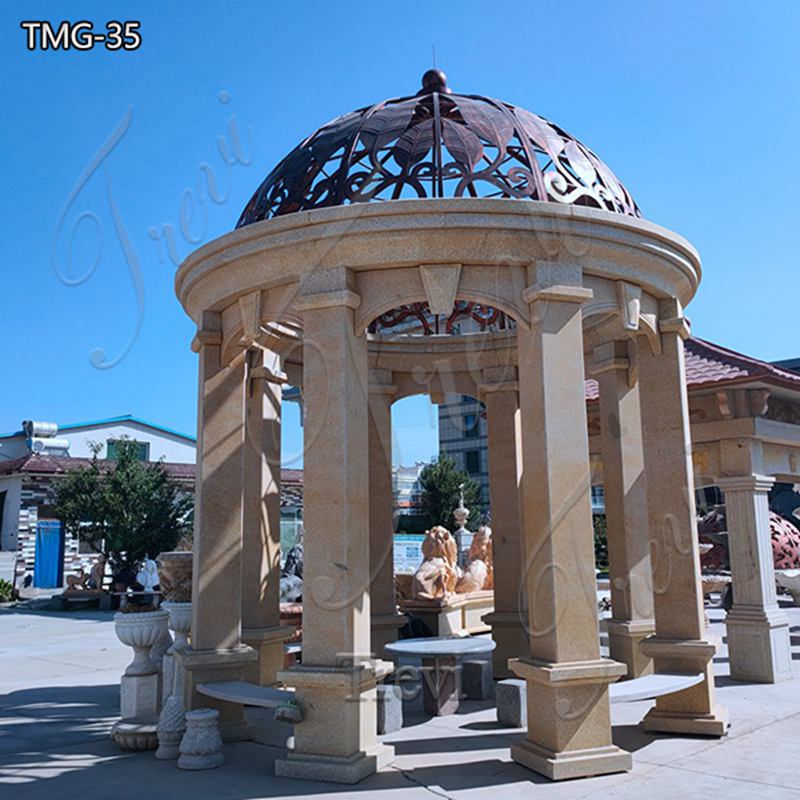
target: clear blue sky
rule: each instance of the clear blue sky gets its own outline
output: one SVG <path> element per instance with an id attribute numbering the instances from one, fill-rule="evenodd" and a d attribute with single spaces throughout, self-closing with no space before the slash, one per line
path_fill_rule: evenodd
<path id="1" fill-rule="evenodd" d="M 646 217 L 686 235 L 704 257 L 704 283 L 688 311 L 696 334 L 766 360 L 800 355 L 796 289 L 798 217 L 794 167 L 800 134 L 800 2 L 508 2 L 493 6 L 475 2 L 414 3 L 398 3 L 69 3 L 72 20 L 89 19 L 101 30 L 108 19 L 141 19 L 142 47 L 136 52 L 27 52 L 21 19 L 63 19 L 64 3 L 4 3 L 0 12 L 3 94 L 0 151 L 3 156 L 0 241 L 2 296 L 0 430 L 12 430 L 27 416 L 66 422 L 130 413 L 190 432 L 196 427 L 196 359 L 189 349 L 193 328 L 173 296 L 174 263 L 149 233 L 174 226 L 177 256 L 231 229 L 250 194 L 273 165 L 308 133 L 337 114 L 389 97 L 415 92 L 436 44 L 437 60 L 455 90 L 497 96 L 551 118 L 601 155 L 630 189 Z M 404 402 L 397 412 L 398 456 L 405 463 L 432 455 L 436 417 L 426 400 Z M 215 171 L 225 203 L 206 202 L 182 234 L 179 223 L 186 190 L 196 186 L 204 162 Z M 216 144 L 234 115 L 242 135 L 242 160 L 227 171 Z M 82 186 L 80 177 L 116 130 L 119 141 Z M 286 452 L 298 452 L 296 408 L 288 411 Z M 97 268 L 85 276 L 102 235 Z M 73 264 L 65 259 L 73 231 Z M 59 230 L 63 209 L 78 190 Z M 55 232 L 57 273 L 51 259 Z M 119 240 L 128 241 L 127 261 Z"/>

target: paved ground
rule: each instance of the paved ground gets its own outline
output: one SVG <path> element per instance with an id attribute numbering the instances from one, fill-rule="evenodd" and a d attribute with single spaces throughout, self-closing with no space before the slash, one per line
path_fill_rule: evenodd
<path id="1" fill-rule="evenodd" d="M 734 683 L 729 678 L 724 648 L 716 657 L 718 699 L 730 711 L 731 731 L 723 741 L 643 735 L 636 725 L 650 705 L 645 702 L 613 706 L 615 741 L 634 753 L 634 770 L 627 774 L 553 784 L 510 761 L 508 746 L 521 732 L 498 728 L 489 704 L 465 703 L 456 716 L 428 720 L 411 708 L 405 729 L 386 738 L 396 749 L 395 764 L 354 788 L 275 778 L 271 762 L 282 753 L 281 748 L 248 742 L 225 746 L 226 765 L 210 772 L 190 773 L 177 770 L 173 762 L 158 762 L 151 753 L 123 754 L 107 737 L 118 710 L 118 679 L 131 654 L 116 640 L 110 615 L 97 612 L 66 613 L 0 610 L 0 798 L 18 800 L 101 796 L 120 800 L 186 796 L 219 800 L 245 800 L 280 797 L 393 798 L 400 800 L 423 798 L 553 798 L 599 798 L 615 800 L 626 798 L 780 798 L 800 797 L 800 609 L 786 607 L 791 619 L 796 674 L 793 681 L 775 686 Z M 722 613 L 712 609 L 712 634 L 723 635 Z"/>

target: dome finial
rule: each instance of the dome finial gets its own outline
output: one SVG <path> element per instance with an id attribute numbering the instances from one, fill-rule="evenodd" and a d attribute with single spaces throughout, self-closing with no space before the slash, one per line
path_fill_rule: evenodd
<path id="1" fill-rule="evenodd" d="M 426 71 L 422 77 L 422 88 L 418 93 L 419 95 L 433 93 L 431 92 L 451 93 L 451 89 L 447 85 L 447 76 L 442 70 L 434 68 Z"/>

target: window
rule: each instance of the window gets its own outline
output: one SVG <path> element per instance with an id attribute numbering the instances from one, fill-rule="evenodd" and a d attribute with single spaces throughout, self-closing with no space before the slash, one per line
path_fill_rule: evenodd
<path id="1" fill-rule="evenodd" d="M 463 422 L 464 436 L 470 438 L 479 437 L 478 415 L 473 413 L 463 415 Z"/>
<path id="2" fill-rule="evenodd" d="M 465 467 L 468 473 L 473 474 L 480 472 L 480 451 L 478 450 L 465 451 Z"/>
<path id="3" fill-rule="evenodd" d="M 136 445 L 136 458 L 140 461 L 148 461 L 150 444 L 146 442 L 142 442 L 130 440 L 131 443 Z M 118 458 L 117 440 L 109 439 L 107 442 L 107 452 L 106 457 L 113 460 Z"/>

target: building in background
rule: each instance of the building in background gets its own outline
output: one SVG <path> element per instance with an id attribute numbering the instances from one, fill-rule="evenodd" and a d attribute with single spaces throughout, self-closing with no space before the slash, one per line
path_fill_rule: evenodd
<path id="1" fill-rule="evenodd" d="M 59 478 L 71 470 L 88 465 L 96 445 L 98 458 L 108 462 L 116 457 L 115 443 L 124 438 L 138 443 L 141 461 L 160 462 L 170 476 L 193 495 L 195 486 L 196 439 L 192 436 L 128 415 L 89 422 L 61 425 L 51 422 L 24 421 L 21 430 L 0 436 L 0 551 L 14 553 L 17 583 L 28 578 L 36 588 L 48 589 L 63 586 L 66 575 L 90 568 L 96 555 L 73 536 L 66 535 L 53 510 L 56 486 Z M 288 548 L 299 539 L 302 527 L 302 500 L 303 474 L 301 470 L 282 470 L 281 505 L 281 538 Z"/>

